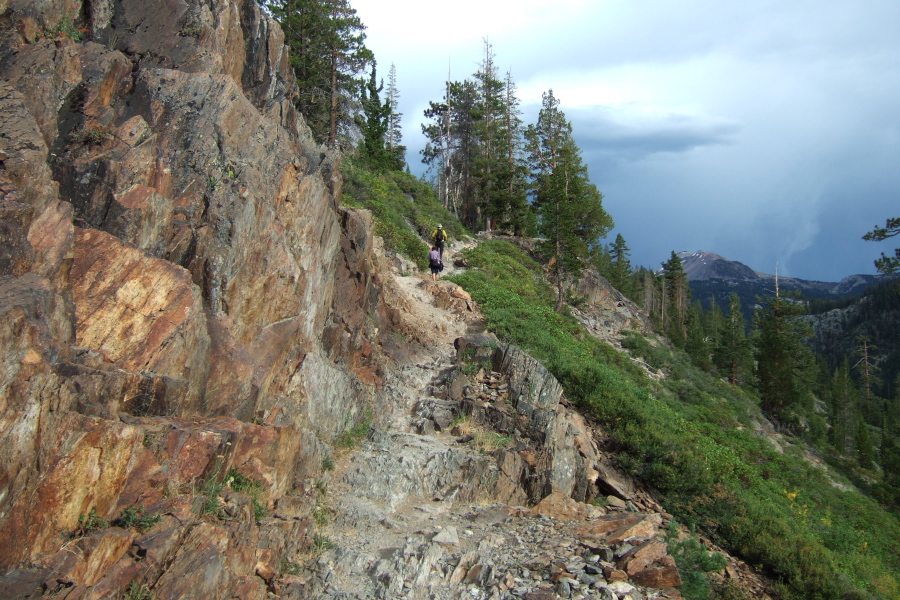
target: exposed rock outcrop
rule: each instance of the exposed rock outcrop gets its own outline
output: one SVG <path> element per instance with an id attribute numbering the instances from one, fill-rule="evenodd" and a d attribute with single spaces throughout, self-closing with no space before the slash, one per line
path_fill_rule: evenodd
<path id="1" fill-rule="evenodd" d="M 369 215 L 339 207 L 340 184 L 335 156 L 315 144 L 291 102 L 296 89 L 280 29 L 252 0 L 202 2 L 181 0 L 153 3 L 139 1 L 13 0 L 0 4 L 0 213 L 3 247 L 0 256 L 0 569 L 12 581 L 35 579 L 46 593 L 56 586 L 80 597 L 102 597 L 134 583 L 153 585 L 155 597 L 177 597 L 194 560 L 220 563 L 208 596 L 265 597 L 267 583 L 245 565 L 277 562 L 278 546 L 307 544 L 299 522 L 259 529 L 254 518 L 212 524 L 201 519 L 202 487 L 216 488 L 230 471 L 259 483 L 270 507 L 320 469 L 329 441 L 360 418 L 383 378 L 379 326 L 387 331 L 392 311 L 380 301 L 382 278 Z M 85 527 L 86 519 L 109 523 L 136 506 L 163 517 L 152 543 L 133 533 Z M 208 493 L 213 513 L 222 514 L 218 493 Z M 76 546 L 85 561 L 65 559 Z"/>

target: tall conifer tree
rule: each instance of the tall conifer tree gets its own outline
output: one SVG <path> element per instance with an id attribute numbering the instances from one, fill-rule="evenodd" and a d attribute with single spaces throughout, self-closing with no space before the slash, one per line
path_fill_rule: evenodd
<path id="1" fill-rule="evenodd" d="M 757 366 L 757 377 L 763 410 L 774 417 L 786 417 L 789 411 L 809 397 L 809 387 L 813 363 L 812 352 L 803 345 L 802 340 L 809 335 L 808 325 L 797 317 L 804 312 L 803 305 L 779 296 L 776 284 L 776 296 L 760 300 L 761 308 L 757 309 L 755 317 L 755 355 Z"/>
<path id="2" fill-rule="evenodd" d="M 454 82 L 448 81 L 443 102 L 430 102 L 425 114 L 431 121 L 422 125 L 422 131 L 428 139 L 422 153 L 422 161 L 436 172 L 436 185 L 441 202 L 469 227 L 477 227 L 478 214 L 475 204 L 475 184 L 473 176 L 473 162 L 477 148 L 477 141 L 473 116 L 477 95 L 476 85 L 472 81 Z"/>
<path id="3" fill-rule="evenodd" d="M 626 295 L 630 295 L 631 274 L 630 251 L 621 233 L 618 233 L 613 243 L 609 245 L 610 265 L 610 271 L 608 277 L 612 285 L 621 292 Z"/>
<path id="4" fill-rule="evenodd" d="M 498 197 L 495 212 L 500 215 L 500 226 L 512 229 L 514 234 L 520 236 L 533 227 L 533 221 L 527 197 L 529 171 L 525 154 L 523 124 L 521 119 L 520 102 L 517 96 L 517 88 L 510 72 L 506 73 L 504 88 L 503 143 L 502 148 L 505 154 L 498 178 Z"/>
<path id="5" fill-rule="evenodd" d="M 390 108 L 390 113 L 388 121 L 388 129 L 386 135 L 386 142 L 388 151 L 395 161 L 397 169 L 402 169 L 406 163 L 405 153 L 407 148 L 402 144 L 402 133 L 401 122 L 403 114 L 398 109 L 399 105 L 400 93 L 397 82 L 396 66 L 392 63 L 389 71 L 388 82 L 386 93 L 387 97 L 387 103 Z"/>
<path id="6" fill-rule="evenodd" d="M 752 369 L 752 359 L 750 343 L 746 335 L 746 326 L 739 296 L 736 292 L 732 292 L 729 299 L 729 309 L 719 333 L 719 340 L 714 353 L 714 359 L 717 367 L 727 378 L 731 385 L 737 385 L 743 376 Z"/>
<path id="7" fill-rule="evenodd" d="M 538 246 L 539 252 L 552 261 L 557 287 L 557 310 L 561 310 L 564 300 L 564 277 L 569 276 L 578 277 L 595 244 L 613 227 L 613 220 L 603 208 L 601 192 L 588 180 L 587 169 L 582 161 L 580 151 L 573 138 L 571 125 L 559 107 L 559 102 L 550 90 L 543 95 L 542 107 L 536 124 L 528 128 L 526 136 L 534 174 L 534 202 L 539 218 L 538 230 L 543 239 Z"/>
<path id="8" fill-rule="evenodd" d="M 360 129 L 362 133 L 362 140 L 360 146 L 361 154 L 374 170 L 384 170 L 396 168 L 394 158 L 385 146 L 386 136 L 389 128 L 390 104 L 383 104 L 381 100 L 381 93 L 383 89 L 383 83 L 376 85 L 377 64 L 373 59 L 370 77 L 366 85 L 362 88 L 361 101 L 363 113 L 358 120 Z"/>
<path id="9" fill-rule="evenodd" d="M 466 224 L 490 231 L 495 225 L 502 211 L 497 208 L 498 192 L 501 186 L 498 177 L 505 161 L 503 126 L 504 125 L 503 82 L 499 78 L 492 46 L 488 40 L 484 40 L 483 58 L 479 70 L 474 74 L 477 94 L 473 112 L 474 131 L 477 142 L 473 159 L 473 176 L 476 182 L 476 198 L 469 221 L 479 221 Z"/>
<path id="10" fill-rule="evenodd" d="M 270 0 L 266 4 L 280 23 L 285 34 L 285 41 L 291 49 L 291 62 L 299 89 L 297 107 L 317 139 L 333 147 L 338 145 L 339 139 L 352 139 L 354 102 L 359 96 L 361 82 L 357 78 L 372 58 L 372 54 L 365 46 L 365 27 L 347 0 Z"/>
<path id="11" fill-rule="evenodd" d="M 672 251 L 670 259 L 662 264 L 665 287 L 664 301 L 666 305 L 663 327 L 667 334 L 676 346 L 684 347 L 687 339 L 688 309 L 690 298 L 690 292 L 686 274 L 683 268 L 683 264 L 676 252 Z"/>

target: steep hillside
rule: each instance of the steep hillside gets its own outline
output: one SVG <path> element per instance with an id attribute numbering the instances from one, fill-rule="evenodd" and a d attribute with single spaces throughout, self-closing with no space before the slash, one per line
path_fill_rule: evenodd
<path id="1" fill-rule="evenodd" d="M 759 398 L 695 368 L 688 357 L 656 338 L 622 331 L 621 345 L 629 350 L 630 359 L 583 333 L 572 316 L 553 312 L 552 291 L 541 280 L 542 268 L 507 243 L 483 243 L 468 254 L 469 271 L 455 278 L 482 305 L 488 326 L 500 336 L 524 347 L 558 378 L 573 404 L 606 432 L 606 448 L 615 452 L 616 464 L 654 491 L 667 511 L 706 534 L 734 554 L 762 568 L 776 583 L 777 595 L 787 598 L 897 597 L 897 544 L 900 523 L 873 500 L 850 488 L 799 440 L 778 433 L 759 410 Z"/>
<path id="2" fill-rule="evenodd" d="M 225 598 L 488 598 L 646 600 L 653 598 L 897 598 L 897 522 L 871 501 L 835 481 L 796 441 L 776 433 L 748 395 L 698 373 L 653 333 L 639 309 L 593 274 L 578 284 L 579 309 L 557 313 L 543 267 L 503 240 L 468 241 L 421 183 L 401 174 L 373 175 L 316 144 L 293 106 L 296 90 L 280 28 L 252 0 L 44 0 L 0 0 L 0 402 L 0 598 L 130 599 Z M 423 235 L 438 217 L 452 230 L 446 281 L 433 282 L 419 271 Z M 718 545 L 743 558 L 710 554 Z"/>

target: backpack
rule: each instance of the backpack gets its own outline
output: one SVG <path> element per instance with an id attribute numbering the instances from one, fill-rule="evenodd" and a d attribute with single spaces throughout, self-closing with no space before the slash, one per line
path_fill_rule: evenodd
<path id="1" fill-rule="evenodd" d="M 436 242 L 440 242 L 444 241 L 445 237 L 444 231 L 441 229 L 437 229 L 434 236 L 434 239 Z"/>

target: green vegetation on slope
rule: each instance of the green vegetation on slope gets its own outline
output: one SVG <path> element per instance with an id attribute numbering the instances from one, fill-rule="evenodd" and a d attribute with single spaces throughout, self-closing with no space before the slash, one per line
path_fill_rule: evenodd
<path id="1" fill-rule="evenodd" d="M 422 270 L 428 269 L 428 247 L 424 239 L 430 239 L 431 231 L 440 223 L 449 231 L 451 243 L 468 234 L 458 221 L 439 203 L 431 186 L 407 173 L 392 171 L 377 173 L 355 164 L 354 159 L 347 157 L 342 164 L 341 173 L 344 178 L 342 197 L 342 205 L 372 210 L 375 220 L 375 234 L 383 238 L 388 249 L 406 256 Z"/>
<path id="2" fill-rule="evenodd" d="M 897 573 L 899 527 L 896 518 L 859 492 L 838 490 L 824 473 L 803 458 L 803 444 L 795 444 L 783 453 L 776 452 L 771 443 L 753 432 L 753 423 L 759 421 L 758 399 L 693 367 L 685 354 L 654 346 L 636 334 L 625 341 L 635 355 L 670 372 L 668 379 L 652 384 L 629 360 L 586 334 L 573 318 L 553 311 L 554 298 L 539 266 L 509 243 L 491 240 L 466 253 L 471 270 L 453 278 L 479 301 L 491 329 L 499 336 L 526 349 L 558 377 L 570 398 L 609 432 L 620 451 L 620 466 L 662 494 L 667 509 L 688 525 L 700 529 L 730 551 L 763 570 L 779 584 L 781 593 L 788 599 L 900 598 Z"/>

